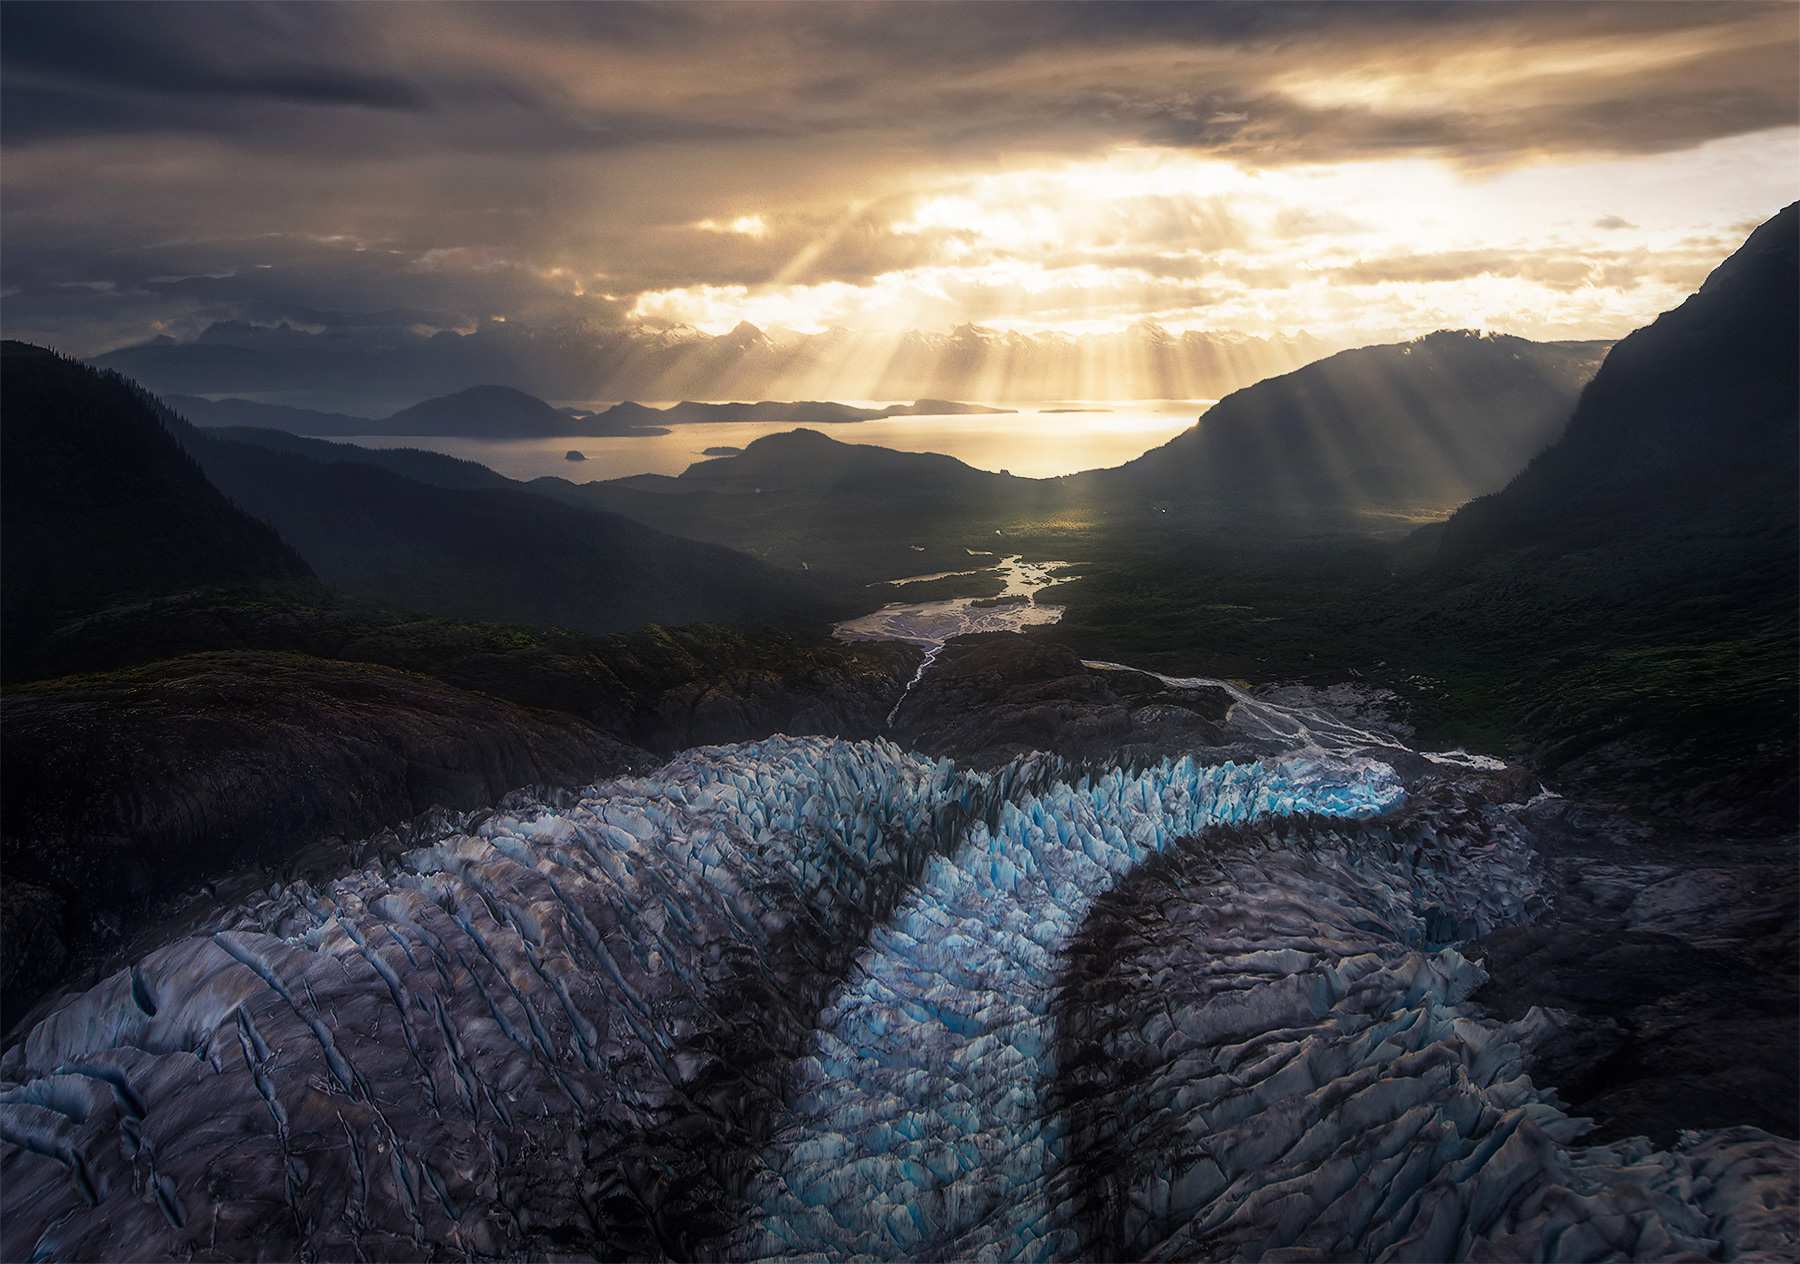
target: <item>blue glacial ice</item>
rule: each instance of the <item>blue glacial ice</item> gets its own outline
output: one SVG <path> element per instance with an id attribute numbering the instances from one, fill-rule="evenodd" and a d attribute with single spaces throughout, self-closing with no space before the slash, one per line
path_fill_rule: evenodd
<path id="1" fill-rule="evenodd" d="M 796 1114 L 811 1123 L 777 1146 L 762 1196 L 763 1218 L 740 1252 L 753 1257 L 794 1253 L 905 1258 L 947 1250 L 955 1258 L 1048 1259 L 1080 1251 L 1074 1228 L 1060 1223 L 1049 1182 L 1058 1169 L 1060 1130 L 1041 1099 L 1051 1076 L 1051 1003 L 1061 952 L 1094 900 L 1120 876 L 1178 839 L 1215 825 L 1299 810 L 1361 817 L 1398 800 L 1401 786 L 1383 764 L 1298 758 L 1246 767 L 1201 767 L 1186 759 L 1131 777 L 1117 771 L 1073 786 L 1061 781 L 1002 803 L 992 826 L 978 821 L 953 856 L 932 858 L 916 892 L 870 940 L 847 984 L 821 1015 L 815 1049 L 794 1068 Z"/>
<path id="2" fill-rule="evenodd" d="M 652 776 L 597 784 L 566 809 L 530 804 L 482 815 L 390 866 L 271 889 L 62 1004 L 0 1059 L 0 1229 L 7 1259 L 674 1256 L 1073 1259 L 1109 1253 L 1232 1258 L 1737 1258 L 1795 1250 L 1794 1144 L 1744 1128 L 1690 1136 L 1674 1151 L 1578 1145 L 1579 1127 L 1520 1068 L 1554 1014 L 1497 1024 L 1467 1004 L 1481 972 L 1455 945 L 1538 909 L 1540 874 L 1515 804 L 1408 793 L 1389 765 L 1358 753 L 1389 739 L 1273 711 L 1256 721 L 1312 748 L 1242 766 L 1175 762 L 1072 779 L 1055 759 L 1032 756 L 985 775 L 874 743 L 790 738 L 685 752 Z"/>
<path id="3" fill-rule="evenodd" d="M 803 968 L 778 978 L 782 951 L 803 954 L 879 885 L 903 880 L 964 805 L 955 771 L 881 744 L 775 739 L 749 747 L 690 751 L 650 779 L 604 783 L 572 809 L 505 812 L 409 855 L 395 870 L 352 873 L 322 889 L 279 886 L 201 935 L 180 939 L 52 1012 L 0 1063 L 0 1177 L 7 1258 L 166 1258 L 203 1248 L 228 1258 L 415 1258 L 429 1248 L 470 1257 L 540 1251 L 574 1231 L 628 1254 L 685 1254 L 695 1220 L 649 1186 L 666 1163 L 643 1151 L 671 1121 L 706 1113 L 693 1096 L 718 1091 L 724 1115 L 756 1109 L 756 1084 L 738 1089 L 743 1027 L 775 1026 Z M 730 1204 L 729 1190 L 704 1186 L 698 1201 Z"/>

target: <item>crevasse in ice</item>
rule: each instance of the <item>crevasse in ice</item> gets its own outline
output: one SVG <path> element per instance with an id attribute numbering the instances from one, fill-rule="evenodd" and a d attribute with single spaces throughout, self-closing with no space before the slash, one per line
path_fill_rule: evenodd
<path id="1" fill-rule="evenodd" d="M 6 1054 L 0 1108 L 7 1258 L 162 1258 L 203 1248 L 224 1257 L 415 1258 L 428 1248 L 466 1255 L 510 1254 L 596 1236 L 620 1254 L 683 1254 L 734 1208 L 731 1169 L 710 1166 L 730 1145 L 691 1135 L 671 1161 L 661 1138 L 678 1123 L 737 1137 L 779 1108 L 778 1068 L 824 994 L 808 991 L 835 951 L 854 951 L 859 900 L 881 911 L 976 790 L 946 765 L 906 757 L 890 745 L 775 739 L 754 746 L 689 752 L 649 780 L 606 783 L 572 810 L 507 813 L 410 855 L 396 871 L 352 873 L 322 889 L 278 887 L 207 935 L 180 939 L 55 1011 Z M 688 1187 L 670 1193 L 655 1184 L 673 1167 Z"/>
<path id="2" fill-rule="evenodd" d="M 1793 1249 L 1795 1144 L 1744 1128 L 1687 1136 L 1665 1153 L 1638 1141 L 1585 1147 L 1575 1143 L 1584 1128 L 1523 1073 L 1529 1047 L 1557 1026 L 1554 1016 L 1535 1009 L 1515 1024 L 1486 1021 L 1464 1001 L 1486 976 L 1449 944 L 1532 915 L 1543 905 L 1537 856 L 1510 809 L 1482 798 L 1479 778 L 1430 783 L 1401 809 L 1364 822 L 1270 819 L 1185 840 L 1129 875 L 1098 903 L 1066 956 L 1057 1010 L 1057 1086 L 1076 1220 L 1087 1255 L 1112 1259 L 1451 1260 L 1733 1259 Z"/>
<path id="3" fill-rule="evenodd" d="M 1318 757 L 1241 767 L 1200 767 L 1187 758 L 1131 777 L 1117 771 L 1073 785 L 1060 781 L 1001 803 L 992 825 L 977 821 L 953 856 L 932 858 L 916 891 L 871 938 L 845 986 L 821 1015 L 815 1047 L 795 1068 L 795 1112 L 813 1124 L 777 1146 L 757 1233 L 740 1247 L 750 1257 L 796 1252 L 907 1258 L 946 1249 L 955 1258 L 1042 1259 L 1079 1251 L 1079 1237 L 1058 1213 L 1048 1183 L 1057 1170 L 1059 1127 L 1041 1097 L 1052 1069 L 1050 1000 L 1062 950 L 1093 902 L 1116 878 L 1172 842 L 1213 825 L 1296 811 L 1364 816 L 1394 802 L 1402 791 L 1385 764 Z"/>
<path id="4" fill-rule="evenodd" d="M 503 810 L 381 869 L 272 890 L 61 1005 L 0 1062 L 0 1229 L 7 1259 L 516 1257 L 527 1255 L 1070 1258 L 1121 1255 L 1255 1258 L 1662 1258 L 1693 1250 L 1720 1258 L 1793 1248 L 1792 1144 L 1747 1129 L 1695 1136 L 1674 1151 L 1575 1145 L 1577 1129 L 1519 1070 L 1545 1016 L 1508 1026 L 1481 1019 L 1465 1001 L 1481 974 L 1453 945 L 1536 908 L 1533 854 L 1508 804 L 1407 796 L 1386 764 L 1313 750 L 1242 767 L 1173 763 L 1076 779 L 1042 756 L 979 775 L 873 743 L 778 738 L 683 753 L 654 776 L 592 786 L 574 807 Z"/>

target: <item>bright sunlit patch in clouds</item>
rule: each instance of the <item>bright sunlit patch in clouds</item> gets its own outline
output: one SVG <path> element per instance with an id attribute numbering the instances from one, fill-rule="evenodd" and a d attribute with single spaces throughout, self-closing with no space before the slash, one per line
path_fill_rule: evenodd
<path id="1" fill-rule="evenodd" d="M 1744 33 L 1724 27 L 1708 31 L 1680 30 L 1625 43 L 1607 38 L 1569 39 L 1554 47 L 1534 47 L 1526 56 L 1516 44 L 1498 43 L 1490 47 L 1418 47 L 1401 53 L 1386 49 L 1380 56 L 1335 71 L 1316 66 L 1273 78 L 1271 87 L 1294 100 L 1319 109 L 1364 108 L 1391 115 L 1426 115 L 1448 110 L 1479 108 L 1515 110 L 1542 102 L 1604 99 L 1622 80 L 1696 63 L 1737 46 Z"/>
<path id="2" fill-rule="evenodd" d="M 720 233 L 732 233 L 754 237 L 763 237 L 767 231 L 767 223 L 762 215 L 748 215 L 735 218 L 727 222 L 723 222 L 710 218 L 700 220 L 693 226 L 705 231 Z"/>
<path id="3" fill-rule="evenodd" d="M 1263 336 L 1299 331 L 1352 343 L 1412 336 L 1445 326 L 1476 327 L 1537 337 L 1617 337 L 1676 304 L 1740 241 L 1746 229 L 1790 200 L 1800 166 L 1794 128 L 1719 141 L 1680 153 L 1526 166 L 1486 174 L 1427 157 L 1255 169 L 1164 149 L 1117 149 L 1098 159 L 951 180 L 916 195 L 882 227 L 887 240 L 904 243 L 915 261 L 867 280 L 671 288 L 643 294 L 632 314 L 721 332 L 743 320 L 804 330 L 940 328 L 972 321 L 1002 329 L 1106 332 L 1149 318 L 1173 330 L 1226 328 Z"/>

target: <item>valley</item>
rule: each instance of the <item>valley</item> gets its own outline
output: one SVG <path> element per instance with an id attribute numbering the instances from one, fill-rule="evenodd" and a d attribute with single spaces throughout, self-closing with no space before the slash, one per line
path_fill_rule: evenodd
<path id="1" fill-rule="evenodd" d="M 1449 331 L 1331 354 L 1228 392 L 1192 426 L 1120 465 L 1037 479 L 855 439 L 876 417 L 796 418 L 671 473 L 521 479 L 445 452 L 328 442 L 335 422 L 178 399 L 18 340 L 4 343 L 4 892 L 4 1234 L 40 1259 L 181 1255 L 252 1256 L 710 1258 L 1598 1258 L 1649 1241 L 1664 1256 L 1771 1258 L 1800 1241 L 1788 1180 L 1795 1166 L 1796 722 L 1800 231 L 1793 206 L 1761 226 L 1682 306 L 1611 345 Z M 390 414 L 425 437 L 544 442 L 690 425 L 731 440 L 745 416 L 570 415 L 513 388 L 479 386 Z"/>

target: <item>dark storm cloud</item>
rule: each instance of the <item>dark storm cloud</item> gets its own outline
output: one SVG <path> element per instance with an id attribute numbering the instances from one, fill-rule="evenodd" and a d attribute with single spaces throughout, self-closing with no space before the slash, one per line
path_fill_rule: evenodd
<path id="1" fill-rule="evenodd" d="M 1792 118 L 1794 73 L 1774 74 L 1786 51 L 1752 32 L 1794 22 L 1791 7 L 1755 4 L 1177 4 L 511 4 L 491 6 L 8 3 L 4 8 L 5 122 L 15 142 L 47 134 L 281 128 L 260 104 L 435 114 L 422 124 L 361 122 L 400 143 L 573 149 L 736 136 L 875 135 L 894 142 L 976 147 L 1003 139 L 1049 144 L 1092 135 L 1202 148 L 1371 149 L 1552 144 L 1563 127 L 1567 147 L 1636 150 L 1778 124 Z M 1584 93 L 1502 107 L 1381 110 L 1364 102 L 1319 109 L 1270 86 L 1284 76 L 1357 63 L 1404 68 L 1484 44 L 1527 58 L 1571 41 L 1613 41 L 1627 54 L 1634 42 L 1713 36 L 1730 28 L 1750 33 L 1674 67 L 1648 64 L 1643 74 L 1608 72 Z M 310 134 L 319 144 L 343 144 L 345 124 Z M 221 113 L 221 99 L 251 108 Z"/>
<path id="2" fill-rule="evenodd" d="M 297 9 L 206 3 L 175 5 L 143 4 L 8 3 L 0 11 L 0 38 L 7 89 L 5 119 L 10 139 L 64 131 L 181 129 L 216 126 L 218 98 L 395 110 L 422 110 L 429 102 L 419 87 L 405 78 L 343 64 L 342 37 L 350 31 L 341 14 L 325 4 Z"/>
<path id="3" fill-rule="evenodd" d="M 9 153 L 4 191 L 6 324 L 85 349 L 156 328 L 185 332 L 207 316 L 274 303 L 318 312 L 423 308 L 462 318 L 615 319 L 640 292 L 692 285 L 857 283 L 956 252 L 958 230 L 897 231 L 916 190 L 968 170 L 1144 144 L 1257 165 L 1421 155 L 1487 167 L 1574 156 L 1663 152 L 1795 122 L 1795 10 L 1787 4 L 1182 3 L 706 4 L 0 4 L 0 123 Z M 1170 201 L 1115 244 L 1113 255 L 1148 275 L 1190 276 L 1202 265 L 1160 248 L 1159 239 L 1243 249 L 1243 234 Z M 1290 234 L 1332 231 L 1331 212 L 1288 209 Z M 755 234 L 701 229 L 748 216 L 762 217 Z"/>

